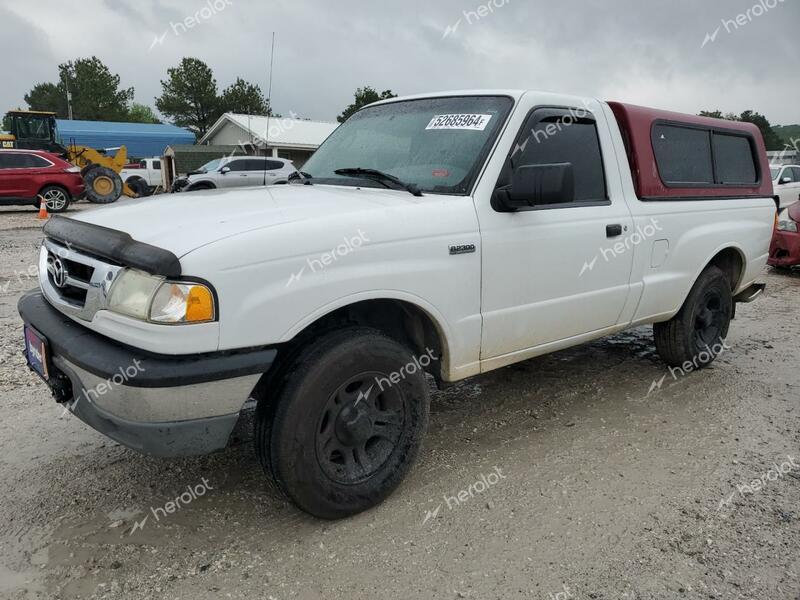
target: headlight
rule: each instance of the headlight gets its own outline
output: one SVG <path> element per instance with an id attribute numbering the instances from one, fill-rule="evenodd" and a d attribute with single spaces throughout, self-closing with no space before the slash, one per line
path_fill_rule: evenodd
<path id="1" fill-rule="evenodd" d="M 798 233 L 798 226 L 797 222 L 790 220 L 780 220 L 777 229 L 783 231 L 793 232 Z"/>
<path id="2" fill-rule="evenodd" d="M 137 270 L 127 269 L 119 277 L 111 289 L 108 304 L 110 310 L 142 320 L 166 324 L 189 324 L 213 321 L 215 317 L 215 307 L 214 294 L 208 286 L 192 282 L 170 282 Z"/>
<path id="3" fill-rule="evenodd" d="M 215 316 L 214 297 L 210 289 L 202 284 L 192 283 L 175 283 L 165 282 L 159 288 L 154 297 L 150 311 L 150 320 L 159 323 L 196 323 L 213 321 Z"/>

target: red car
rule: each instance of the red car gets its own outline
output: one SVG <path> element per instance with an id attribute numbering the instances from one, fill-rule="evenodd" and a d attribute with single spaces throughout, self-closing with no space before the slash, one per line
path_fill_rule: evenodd
<path id="1" fill-rule="evenodd" d="M 0 205 L 31 205 L 39 208 L 39 196 L 44 198 L 49 212 L 61 212 L 67 209 L 70 203 L 80 197 L 85 191 L 84 183 L 78 168 L 54 154 L 40 151 L 17 149 L 0 150 Z"/>
<path id="2" fill-rule="evenodd" d="M 774 233 L 770 248 L 768 264 L 777 267 L 788 267 L 800 265 L 800 233 L 798 229 L 800 225 L 800 202 L 795 202 L 779 215 L 777 228 Z"/>

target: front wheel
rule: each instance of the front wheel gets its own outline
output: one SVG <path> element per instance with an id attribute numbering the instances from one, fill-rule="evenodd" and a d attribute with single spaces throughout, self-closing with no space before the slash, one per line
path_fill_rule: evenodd
<path id="1" fill-rule="evenodd" d="M 122 195 L 123 184 L 119 174 L 110 168 L 99 165 L 94 165 L 84 173 L 84 181 L 86 188 L 86 196 L 89 201 L 93 203 L 104 204 L 115 202 Z"/>
<path id="2" fill-rule="evenodd" d="M 416 458 L 428 423 L 429 407 L 428 385 L 421 368 L 426 360 L 415 360 L 410 351 L 394 340 L 373 329 L 354 327 L 327 334 L 300 352 L 278 387 L 277 397 L 261 402 L 257 411 L 255 443 L 260 462 L 281 491 L 303 510 L 319 518 L 334 519 L 356 514 L 381 502 L 399 485 Z"/>
<path id="3" fill-rule="evenodd" d="M 726 340 L 733 310 L 733 301 L 730 281 L 723 271 L 713 265 L 706 268 L 695 283 L 681 309 L 670 321 L 654 324 L 653 328 L 656 348 L 663 360 L 671 366 L 676 367 L 691 363 L 695 369 L 707 366 L 727 347 Z"/>

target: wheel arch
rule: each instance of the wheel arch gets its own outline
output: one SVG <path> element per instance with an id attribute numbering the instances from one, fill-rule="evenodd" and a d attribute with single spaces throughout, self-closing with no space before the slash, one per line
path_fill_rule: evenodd
<path id="1" fill-rule="evenodd" d="M 186 186 L 182 191 L 190 191 L 206 189 L 217 189 L 217 185 L 213 182 L 209 180 L 200 180 L 202 181 L 193 182 Z"/>
<path id="2" fill-rule="evenodd" d="M 287 340 L 281 344 L 277 357 L 270 369 L 261 379 L 252 395 L 259 400 L 274 396 L 275 386 L 299 352 L 321 336 L 338 329 L 354 326 L 370 327 L 382 332 L 405 346 L 417 357 L 432 350 L 436 360 L 432 361 L 428 371 L 439 384 L 448 372 L 450 356 L 445 328 L 440 317 L 418 303 L 402 298 L 382 297 L 384 298 L 355 299 L 342 305 L 332 306 L 297 326 L 287 334 Z"/>
<path id="3" fill-rule="evenodd" d="M 60 183 L 56 182 L 46 182 L 40 186 L 36 194 L 37 200 L 39 196 L 46 188 L 55 187 L 60 189 L 65 192 L 67 196 L 69 201 L 72 201 L 73 199 L 72 195 L 67 187 Z"/>
<path id="4" fill-rule="evenodd" d="M 731 284 L 731 290 L 734 294 L 738 289 L 745 270 L 745 255 L 741 248 L 732 245 L 718 250 L 695 277 L 695 281 L 705 269 L 712 265 L 716 266 L 726 274 Z"/>

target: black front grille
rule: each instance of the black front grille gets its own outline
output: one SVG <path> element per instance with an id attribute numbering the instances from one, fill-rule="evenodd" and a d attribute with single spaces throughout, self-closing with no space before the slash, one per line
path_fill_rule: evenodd
<path id="1" fill-rule="evenodd" d="M 65 284 L 59 285 L 54 275 L 53 271 L 50 267 L 58 260 L 61 264 L 62 268 L 71 279 L 84 284 L 89 285 L 95 269 L 91 266 L 61 257 L 51 252 L 48 252 L 48 278 L 50 283 L 62 299 L 74 305 L 81 307 L 85 306 L 88 291 L 85 287 L 69 284 Z"/>

